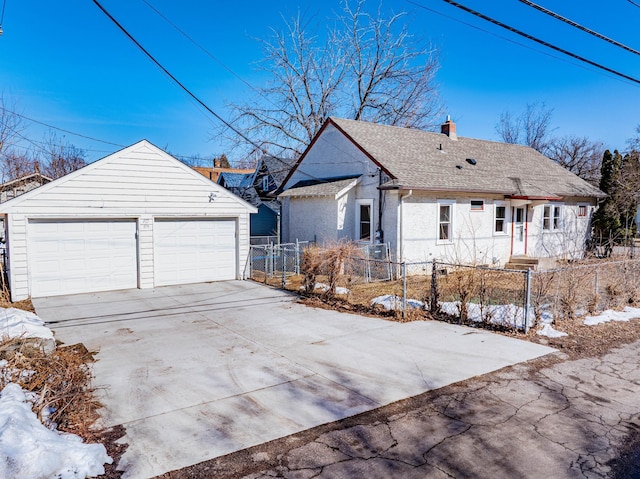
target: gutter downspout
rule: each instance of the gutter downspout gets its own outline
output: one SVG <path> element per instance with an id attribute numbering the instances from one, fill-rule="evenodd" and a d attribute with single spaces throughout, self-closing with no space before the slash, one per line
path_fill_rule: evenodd
<path id="1" fill-rule="evenodd" d="M 404 211 L 403 204 L 405 199 L 411 197 L 413 193 L 412 189 L 405 195 L 400 195 L 400 199 L 399 206 L 400 210 L 399 215 L 400 216 L 399 221 L 399 247 L 400 257 L 396 260 L 399 262 L 404 262 L 404 245 L 403 241 L 404 237 L 403 231 L 404 225 Z"/>

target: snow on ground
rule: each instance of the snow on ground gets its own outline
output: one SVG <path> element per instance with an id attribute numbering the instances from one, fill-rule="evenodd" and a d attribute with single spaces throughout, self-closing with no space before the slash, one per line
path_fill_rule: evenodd
<path id="1" fill-rule="evenodd" d="M 322 283 L 318 283 L 315 285 L 315 289 L 324 292 L 328 291 L 330 289 L 329 285 Z M 343 295 L 350 293 L 350 292 L 349 288 L 339 287 L 340 286 L 336 287 L 336 294 Z M 300 286 L 300 290 L 304 290 L 304 286 Z"/>
<path id="2" fill-rule="evenodd" d="M 105 473 L 103 463 L 111 463 L 112 459 L 107 455 L 105 447 L 101 444 L 84 444 L 80 437 L 47 429 L 38 419 L 28 402 L 24 391 L 16 383 L 9 383 L 0 394 L 0 473 L 0 477 L 8 479 L 44 479 L 48 478 L 65 479 L 80 479 Z"/>
<path id="3" fill-rule="evenodd" d="M 537 332 L 538 335 L 545 336 L 551 338 L 557 338 L 567 336 L 569 335 L 565 332 L 558 331 L 553 328 L 550 323 L 543 323 L 541 328 Z"/>
<path id="4" fill-rule="evenodd" d="M 315 287 L 315 289 L 320 290 L 324 292 L 328 291 L 330 289 L 329 285 L 327 285 L 323 283 L 317 283 Z M 336 286 L 336 294 L 347 294 L 351 291 L 347 288 L 338 286 L 337 288 Z"/>
<path id="5" fill-rule="evenodd" d="M 372 299 L 371 304 L 374 305 L 378 304 L 383 306 L 387 310 L 398 310 L 402 309 L 403 304 L 403 300 L 401 297 L 394 295 L 382 295 L 384 296 L 379 296 Z M 411 308 L 419 309 L 424 307 L 424 303 L 420 301 L 413 299 L 407 299 L 407 306 Z"/>
<path id="6" fill-rule="evenodd" d="M 635 308 L 627 306 L 622 311 L 606 310 L 596 316 L 586 316 L 583 324 L 591 326 L 612 321 L 628 321 L 636 318 L 640 318 L 640 308 Z"/>
<path id="7" fill-rule="evenodd" d="M 486 321 L 498 325 L 513 327 L 520 329 L 524 329 L 524 308 L 512 304 L 502 305 L 484 305 L 483 309 L 479 303 L 467 303 L 467 316 L 470 321 L 479 322 Z M 443 312 L 453 315 L 459 315 L 460 302 L 443 302 L 440 305 Z M 529 314 L 529 326 L 536 320 L 532 309 Z"/>
<path id="8" fill-rule="evenodd" d="M 0 308 L 0 337 L 9 338 L 23 337 L 26 338 L 39 338 L 53 341 L 53 335 L 51 330 L 44 325 L 44 321 L 34 314 L 30 312 L 14 308 Z"/>
<path id="9" fill-rule="evenodd" d="M 487 305 L 482 308 L 476 303 L 467 303 L 467 308 L 468 320 L 476 322 L 481 322 L 485 320 L 493 324 L 524 329 L 524 308 L 512 304 L 504 305 Z M 547 312 L 542 312 L 541 327 L 536 334 L 554 338 L 567 336 L 567 333 L 555 330 L 551 325 L 553 322 L 553 316 Z M 402 298 L 394 295 L 386 295 L 377 297 L 372 300 L 372 305 L 379 304 L 383 305 L 387 310 L 396 310 L 402 308 Z M 440 304 L 442 312 L 459 317 L 460 302 L 444 302 Z M 418 309 L 424 307 L 424 303 L 414 299 L 407 299 L 407 306 Z M 535 324 L 535 315 L 532 309 L 529 314 L 529 325 Z"/>
<path id="10" fill-rule="evenodd" d="M 14 383 L 8 383 L 0 393 L 0 479 L 83 479 L 87 477 L 104 474 L 104 463 L 112 464 L 112 459 L 107 455 L 105 447 L 101 444 L 84 444 L 79 436 L 49 429 L 42 424 L 31 408 L 30 402 L 34 402 L 36 398 L 34 393 L 24 392 L 20 386 Z M 44 341 L 43 346 L 55 348 L 53 333 L 38 316 L 29 312 L 13 308 L 4 309 L 0 307 L 0 338 L 36 338 Z M 0 360 L 0 373 L 5 381 L 16 376 L 27 377 L 34 372 L 9 370 L 7 360 Z"/>

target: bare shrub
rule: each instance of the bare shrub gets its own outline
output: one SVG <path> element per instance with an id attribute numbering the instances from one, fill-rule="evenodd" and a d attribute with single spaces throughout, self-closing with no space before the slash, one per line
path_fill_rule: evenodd
<path id="1" fill-rule="evenodd" d="M 315 245 L 311 245 L 303 250 L 301 260 L 300 270 L 303 275 L 303 282 L 302 284 L 304 293 L 308 295 L 314 293 L 316 286 L 318 277 L 322 272 L 322 262 L 323 250 Z"/>
<path id="2" fill-rule="evenodd" d="M 332 246 L 323 248 L 315 246 L 311 246 L 305 249 L 302 254 L 301 265 L 301 272 L 303 275 L 303 289 L 306 294 L 312 294 L 317 286 L 319 276 L 326 277 L 327 287 L 322 293 L 325 298 L 332 298 L 335 296 L 338 284 L 342 279 L 346 283 L 351 284 L 352 279 L 349 275 L 345 275 L 345 263 L 350 259 L 361 260 L 363 256 L 362 250 L 358 244 L 354 242 L 340 242 Z"/>
<path id="3" fill-rule="evenodd" d="M 91 383 L 91 372 L 86 362 L 93 359 L 84 346 L 60 347 L 50 353 L 30 345 L 20 338 L 0 341 L 0 358 L 6 360 L 6 364 L 0 369 L 0 390 L 10 382 L 17 383 L 26 391 L 35 393 L 36 399 L 31 406 L 43 423 L 56 424 L 59 430 L 76 433 L 86 438 L 91 426 L 98 418 L 97 409 L 101 406 L 94 398 Z"/>

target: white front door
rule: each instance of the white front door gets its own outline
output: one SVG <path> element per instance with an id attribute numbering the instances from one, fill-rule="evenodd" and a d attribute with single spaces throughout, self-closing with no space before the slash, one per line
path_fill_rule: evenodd
<path id="1" fill-rule="evenodd" d="M 513 224 L 512 255 L 517 256 L 526 254 L 526 237 L 527 229 L 526 225 L 527 219 L 527 208 L 523 206 L 524 207 L 515 207 L 513 211 Z"/>

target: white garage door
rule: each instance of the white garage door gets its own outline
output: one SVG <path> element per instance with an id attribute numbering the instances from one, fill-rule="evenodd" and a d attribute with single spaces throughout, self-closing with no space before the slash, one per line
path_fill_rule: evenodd
<path id="1" fill-rule="evenodd" d="M 236 264 L 237 260 L 235 226 L 235 220 L 156 220 L 154 227 L 154 277 L 156 286 L 172 285 L 236 279 Z"/>
<path id="2" fill-rule="evenodd" d="M 53 220 L 30 222 L 28 232 L 28 251 L 31 288 L 31 295 L 35 297 L 125 289 L 137 287 L 137 255 L 136 224 L 135 220 Z"/>

